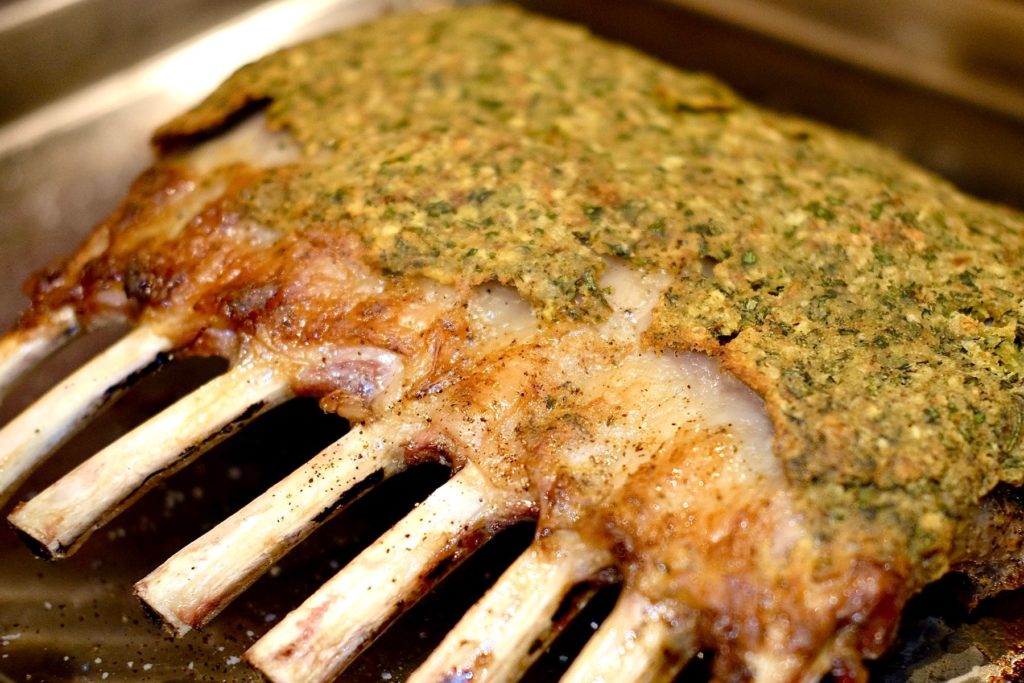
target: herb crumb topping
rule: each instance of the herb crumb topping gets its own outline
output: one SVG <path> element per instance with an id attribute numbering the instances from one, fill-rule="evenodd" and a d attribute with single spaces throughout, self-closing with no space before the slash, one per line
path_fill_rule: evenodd
<path id="1" fill-rule="evenodd" d="M 460 286 L 495 281 L 516 287 L 546 319 L 600 320 L 609 309 L 597 284 L 605 256 L 619 257 L 639 269 L 662 269 L 675 277 L 655 313 L 647 341 L 655 348 L 697 349 L 712 353 L 763 396 L 776 424 L 775 450 L 792 482 L 830 513 L 822 534 L 836 521 L 871 518 L 924 569 L 923 582 L 944 571 L 956 529 L 979 499 L 999 483 L 1024 484 L 1024 393 L 1021 374 L 1024 363 L 1024 219 L 1014 211 L 982 203 L 873 144 L 812 123 L 757 109 L 706 75 L 684 73 L 580 30 L 505 7 L 484 7 L 417 16 L 398 16 L 273 54 L 239 71 L 202 104 L 160 129 L 156 142 L 165 149 L 221 125 L 250 104 L 265 103 L 269 125 L 289 131 L 308 153 L 301 163 L 265 173 L 245 195 L 237 210 L 281 231 L 328 226 L 357 233 L 381 270 L 399 277 L 418 274 Z"/>

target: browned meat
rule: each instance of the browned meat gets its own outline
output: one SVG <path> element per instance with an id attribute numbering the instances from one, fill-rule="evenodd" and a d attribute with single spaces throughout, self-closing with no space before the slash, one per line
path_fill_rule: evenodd
<path id="1" fill-rule="evenodd" d="M 166 350 L 228 357 L 233 369 L 104 450 L 12 513 L 11 520 L 45 556 L 63 556 L 158 480 L 268 406 L 304 393 L 357 425 L 350 434 L 138 583 L 137 593 L 177 634 L 203 626 L 274 561 L 337 509 L 383 478 L 423 461 L 446 462 L 458 474 L 254 646 L 248 659 L 274 680 L 326 680 L 336 675 L 390 620 L 497 529 L 524 518 L 537 519 L 537 539 L 417 672 L 415 680 L 513 679 L 584 602 L 578 587 L 621 580 L 620 604 L 566 676 L 567 681 L 668 680 L 700 649 L 713 649 L 720 680 L 863 680 L 863 661 L 887 648 L 906 600 L 951 570 L 969 575 L 980 597 L 1021 584 L 1023 385 L 1024 219 L 1011 211 L 977 202 L 882 150 L 820 127 L 756 110 L 709 78 L 681 73 L 576 30 L 498 7 L 390 19 L 282 52 L 243 69 L 203 103 L 158 132 L 159 159 L 76 254 L 31 281 L 32 308 L 0 351 L 0 378 L 9 376 L 64 330 L 114 318 L 135 321 L 139 330 L 60 387 L 78 397 L 65 407 L 48 397 L 2 431 L 0 491 L 8 491 L 115 385 Z"/>

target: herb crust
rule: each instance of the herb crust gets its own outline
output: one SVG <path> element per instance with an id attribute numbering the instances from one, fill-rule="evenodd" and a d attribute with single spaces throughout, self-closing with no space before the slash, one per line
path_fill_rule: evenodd
<path id="1" fill-rule="evenodd" d="M 270 126 L 287 131 L 306 149 L 303 162 L 268 172 L 237 200 L 236 212 L 279 230 L 339 228 L 358 234 L 378 268 L 398 278 L 420 274 L 456 286 L 496 281 L 516 287 L 547 320 L 600 320 L 609 310 L 598 282 L 607 256 L 672 274 L 675 282 L 662 298 L 647 337 L 651 347 L 709 352 L 763 396 L 776 426 L 775 450 L 790 480 L 823 515 L 818 526 L 823 537 L 867 527 L 882 556 L 910 562 L 918 587 L 948 570 L 956 534 L 980 499 L 1000 483 L 1023 483 L 1024 216 L 967 197 L 948 184 L 869 142 L 809 122 L 755 108 L 709 76 L 684 73 L 580 30 L 505 7 L 484 7 L 417 16 L 399 16 L 282 51 L 243 68 L 200 105 L 159 130 L 156 144 L 166 151 L 219 128 L 252 106 L 265 106 Z"/>

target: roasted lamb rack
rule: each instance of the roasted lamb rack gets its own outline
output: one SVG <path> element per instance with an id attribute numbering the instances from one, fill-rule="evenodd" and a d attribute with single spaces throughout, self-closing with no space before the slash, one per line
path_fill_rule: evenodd
<path id="1" fill-rule="evenodd" d="M 708 76 L 683 73 L 581 30 L 501 6 L 394 17 L 281 51 L 240 70 L 201 104 L 156 131 L 157 160 L 74 255 L 31 279 L 31 307 L 0 345 L 0 379 L 5 385 L 68 338 L 111 320 L 132 321 L 135 330 L 56 387 L 0 431 L 0 491 L 4 497 L 104 402 L 171 353 L 229 358 L 231 369 L 124 436 L 15 509 L 8 518 L 38 554 L 60 559 L 158 482 L 260 413 L 296 395 L 312 396 L 354 425 L 344 437 L 136 583 L 137 597 L 176 635 L 200 628 L 313 529 L 381 480 L 425 461 L 450 465 L 452 477 L 250 648 L 246 659 L 275 682 L 334 679 L 392 620 L 497 531 L 518 521 L 536 519 L 536 539 L 412 676 L 415 681 L 514 680 L 603 584 L 622 583 L 618 604 L 564 676 L 572 682 L 670 680 L 699 650 L 712 650 L 719 680 L 793 681 L 865 679 L 864 661 L 885 651 L 908 598 L 952 570 L 972 578 L 975 599 L 1021 584 L 1024 330 L 1024 220 L 1017 212 L 977 201 L 871 143 L 801 120 L 756 109 Z"/>

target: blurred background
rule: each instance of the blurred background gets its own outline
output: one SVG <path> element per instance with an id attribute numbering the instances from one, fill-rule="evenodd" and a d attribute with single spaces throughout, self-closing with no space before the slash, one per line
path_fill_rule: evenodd
<path id="1" fill-rule="evenodd" d="M 825 121 L 891 146 L 975 194 L 1024 209 L 1024 2 L 1015 0 L 523 0 L 530 9 L 586 24 L 601 35 L 627 42 L 683 68 L 710 71 L 759 104 Z M 0 0 L 0 326 L 9 326 L 24 305 L 19 283 L 33 270 L 69 251 L 116 202 L 131 179 L 149 163 L 148 134 L 157 124 L 202 96 L 232 70 L 276 47 L 386 13 L 447 3 L 373 0 Z M 273 412 L 154 491 L 64 564 L 37 562 L 6 527 L 0 528 L 0 680 L 257 680 L 238 658 L 249 644 L 443 479 L 444 470 L 420 471 L 387 485 L 317 532 L 203 632 L 175 642 L 146 621 L 129 587 L 178 548 L 216 523 L 345 431 L 347 425 L 301 400 Z M 962 586 L 953 578 L 914 600 L 895 649 L 874 670 L 875 679 L 894 683 L 984 680 L 1014 657 L 1024 641 L 1024 591 L 999 596 L 969 615 L 954 598 Z M 519 528 L 500 536 L 394 628 L 354 668 L 351 681 L 400 680 L 529 540 L 531 529 Z M 23 499 L 159 408 L 224 368 L 216 362 L 189 361 L 144 382 L 71 442 L 20 490 Z M 0 407 L 3 422 L 110 339 L 113 333 L 75 345 L 24 382 Z M 528 675 L 532 681 L 554 681 L 615 599 L 607 590 Z M 699 661 L 684 676 L 700 681 L 707 673 Z"/>

